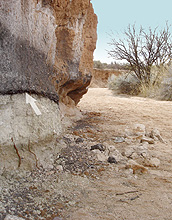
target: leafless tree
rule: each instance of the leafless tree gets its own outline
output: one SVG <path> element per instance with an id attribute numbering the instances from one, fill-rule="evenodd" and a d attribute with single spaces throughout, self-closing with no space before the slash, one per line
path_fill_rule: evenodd
<path id="1" fill-rule="evenodd" d="M 126 61 L 129 65 L 130 69 L 141 83 L 150 84 L 152 71 L 151 70 L 153 66 L 160 68 L 169 64 L 172 59 L 172 45 L 170 28 L 167 22 L 166 27 L 160 31 L 158 27 L 154 29 L 149 28 L 147 32 L 141 26 L 137 32 L 135 25 L 129 25 L 127 29 L 124 33 L 124 39 L 116 40 L 113 35 L 110 44 L 112 49 L 107 53 L 116 60 L 121 60 Z M 156 83 L 156 77 L 153 83 Z"/>

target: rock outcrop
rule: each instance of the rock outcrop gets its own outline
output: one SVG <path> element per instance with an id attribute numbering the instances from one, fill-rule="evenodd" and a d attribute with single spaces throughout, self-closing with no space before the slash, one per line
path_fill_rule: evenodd
<path id="1" fill-rule="evenodd" d="M 61 101 L 68 105 L 77 104 L 82 96 L 86 91 L 91 79 L 91 75 L 93 64 L 93 52 L 95 48 L 97 36 L 96 34 L 97 18 L 93 10 L 90 0 L 31 0 L 1 0 L 0 5 L 1 12 L 0 15 L 0 53 L 1 57 L 0 62 L 0 94 L 15 94 L 27 92 L 45 96 L 56 102 Z"/>
<path id="2" fill-rule="evenodd" d="M 92 5 L 89 0 L 0 0 L 0 88 L 0 148 L 1 156 L 0 167 L 5 168 L 16 167 L 11 162 L 17 155 L 15 150 L 15 146 L 22 158 L 27 159 L 36 156 L 42 159 L 41 165 L 51 162 L 48 156 L 52 154 L 59 146 L 51 144 L 54 148 L 48 144 L 52 141 L 56 142 L 56 138 L 60 136 L 63 130 L 62 122 L 69 123 L 66 119 L 63 120 L 64 112 L 68 105 L 75 114 L 75 107 L 79 101 L 83 94 L 87 92 L 87 88 L 91 80 L 91 75 L 93 67 L 93 52 L 96 46 L 97 33 L 96 35 L 97 18 L 94 13 Z M 25 94 L 27 93 L 35 98 L 37 102 L 31 105 L 27 104 Z M 41 113 L 39 115 L 35 114 L 33 107 L 36 104 Z M 34 149 L 35 153 L 28 156 L 29 146 Z M 34 162 L 31 160 L 30 165 Z"/>
<path id="3" fill-rule="evenodd" d="M 103 88 L 107 88 L 108 86 L 108 78 L 112 76 L 113 75 L 117 76 L 123 73 L 126 70 L 122 70 L 108 69 L 100 69 L 94 68 L 93 71 L 92 76 L 92 80 L 90 86 L 91 87 L 95 88 L 98 87 Z"/>

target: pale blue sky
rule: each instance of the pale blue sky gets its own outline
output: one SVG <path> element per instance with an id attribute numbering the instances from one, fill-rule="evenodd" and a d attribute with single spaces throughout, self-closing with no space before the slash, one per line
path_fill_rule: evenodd
<path id="1" fill-rule="evenodd" d="M 94 60 L 100 60 L 101 62 L 105 62 L 109 63 L 114 60 L 108 57 L 108 55 L 106 51 L 109 47 L 107 43 L 110 42 L 110 37 L 107 35 L 113 31 L 114 33 L 118 32 L 119 34 L 129 25 L 127 24 L 132 24 L 136 23 L 136 27 L 141 25 L 146 28 L 150 27 L 154 28 L 157 26 L 164 27 L 167 20 L 169 25 L 172 24 L 172 0 L 92 0 L 93 7 L 98 17 L 98 36 L 97 47 L 94 53 Z"/>

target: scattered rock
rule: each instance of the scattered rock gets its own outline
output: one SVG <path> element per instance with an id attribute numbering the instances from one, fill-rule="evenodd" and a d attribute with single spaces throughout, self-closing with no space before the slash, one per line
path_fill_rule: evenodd
<path id="1" fill-rule="evenodd" d="M 72 142 L 70 138 L 64 136 L 63 139 L 66 144 L 70 144 Z"/>
<path id="2" fill-rule="evenodd" d="M 125 150 L 124 154 L 127 158 L 136 159 L 139 157 L 140 157 L 140 156 L 145 158 L 149 156 L 148 152 L 148 148 L 147 144 L 148 145 L 146 141 L 145 143 L 141 144 L 137 146 L 138 145 L 130 146 Z"/>
<path id="3" fill-rule="evenodd" d="M 133 170 L 133 174 L 143 174 L 148 172 L 148 169 L 143 166 L 139 164 L 135 161 L 133 160 L 129 160 L 127 165 L 126 166 L 127 169 L 132 169 Z"/>
<path id="4" fill-rule="evenodd" d="M 145 165 L 151 167 L 159 167 L 160 165 L 160 160 L 157 158 L 152 158 L 150 159 L 146 161 L 145 160 Z"/>
<path id="5" fill-rule="evenodd" d="M 157 141 L 159 140 L 160 141 L 163 143 L 165 143 L 165 141 L 162 137 L 158 129 L 153 129 L 150 134 L 150 137 Z"/>
<path id="6" fill-rule="evenodd" d="M 146 142 L 150 144 L 154 144 L 155 142 L 153 138 L 147 137 L 145 136 L 141 138 L 141 143 Z"/>
<path id="7" fill-rule="evenodd" d="M 109 164 L 110 163 L 113 163 L 117 164 L 117 162 L 115 158 L 116 157 L 110 156 L 108 159 Z"/>
<path id="8" fill-rule="evenodd" d="M 77 143 L 83 143 L 84 141 L 84 139 L 80 137 L 79 137 L 74 141 Z"/>
<path id="9" fill-rule="evenodd" d="M 146 157 L 150 156 L 148 154 L 148 146 L 147 142 L 142 144 L 141 144 L 137 146 L 135 146 L 135 150 L 138 155 L 139 156 Z"/>
<path id="10" fill-rule="evenodd" d="M 110 157 L 114 157 L 117 162 L 121 162 L 125 160 L 121 153 L 118 151 L 114 145 L 109 145 L 107 148 L 109 152 L 108 153 L 109 158 Z"/>
<path id="11" fill-rule="evenodd" d="M 105 146 L 104 146 L 101 144 L 97 144 L 92 146 L 91 145 L 91 150 L 96 150 L 105 151 L 106 150 Z"/>
<path id="12" fill-rule="evenodd" d="M 63 220 L 63 219 L 59 217 L 56 217 L 52 220 Z"/>
<path id="13" fill-rule="evenodd" d="M 4 220 L 25 220 L 23 218 L 12 215 L 7 215 Z"/>
<path id="14" fill-rule="evenodd" d="M 125 138 L 123 137 L 114 137 L 113 139 L 115 143 L 120 143 L 125 142 Z"/>
<path id="15" fill-rule="evenodd" d="M 56 168 L 58 171 L 62 172 L 63 170 L 63 166 L 61 165 L 57 165 Z"/>
<path id="16" fill-rule="evenodd" d="M 93 150 L 93 151 L 96 155 L 98 161 L 102 161 L 103 162 L 107 161 L 108 156 L 104 153 L 97 149 Z"/>
<path id="17" fill-rule="evenodd" d="M 133 153 L 134 153 L 134 147 L 131 147 L 131 146 L 125 150 L 124 155 L 125 156 L 128 158 L 131 158 Z"/>

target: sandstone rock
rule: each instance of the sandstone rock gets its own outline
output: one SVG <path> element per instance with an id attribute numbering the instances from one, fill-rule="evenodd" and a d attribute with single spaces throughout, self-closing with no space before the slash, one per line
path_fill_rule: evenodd
<path id="1" fill-rule="evenodd" d="M 23 218 L 12 215 L 7 215 L 4 220 L 25 220 Z"/>
<path id="2" fill-rule="evenodd" d="M 44 1 L 26 0 L 24 3 L 22 0 L 14 1 L 1 0 L 0 29 L 0 52 L 1 56 L 0 63 L 0 94 L 15 94 L 28 92 L 45 96 L 56 102 L 60 99 L 64 104 L 71 105 L 77 104 L 82 96 L 86 91 L 91 79 L 91 74 L 93 66 L 93 52 L 96 46 L 97 35 L 96 34 L 97 18 L 93 10 L 92 5 L 89 0 L 61 1 Z"/>
<path id="3" fill-rule="evenodd" d="M 63 130 L 64 119 L 65 111 L 68 111 L 72 116 L 77 112 L 72 110 L 79 101 L 83 94 L 87 92 L 87 88 L 90 82 L 93 65 L 93 52 L 96 46 L 97 33 L 96 35 L 97 18 L 94 13 L 92 5 L 89 0 L 77 0 L 73 1 L 67 0 L 63 1 L 49 0 L 19 0 L 15 1 L 11 0 L 1 0 L 0 5 L 1 10 L 0 17 L 0 109 L 1 107 L 0 121 L 0 151 L 5 152 L 0 161 L 0 166 L 7 168 L 12 167 L 16 168 L 19 159 L 16 153 L 13 145 L 15 143 L 21 156 L 22 163 L 27 159 L 27 166 L 32 167 L 35 162 L 35 158 L 38 157 L 38 161 L 45 167 L 52 168 L 53 158 L 49 158 L 50 152 L 46 144 L 59 136 Z M 37 101 L 36 103 L 42 114 L 38 116 L 33 111 L 30 105 L 26 105 L 25 96 L 26 92 L 34 97 Z M 32 153 L 28 151 L 28 145 L 29 141 L 36 146 Z M 59 145 L 51 149 L 51 153 L 59 150 Z M 46 146 L 46 151 L 42 153 L 42 149 Z M 9 162 L 10 158 L 12 161 L 11 166 Z M 13 137 L 14 143 L 10 139 Z"/>
<path id="4" fill-rule="evenodd" d="M 10 96 L 0 96 L 0 104 L 1 108 L 0 121 L 0 146 L 7 145 L 13 145 L 11 138 L 13 138 L 16 145 L 27 145 L 29 141 L 32 142 L 36 142 L 41 141 L 60 134 L 62 130 L 59 106 L 54 102 L 44 97 L 40 97 L 36 95 L 32 95 L 37 101 L 36 103 L 40 110 L 42 114 L 38 116 L 36 115 L 31 106 L 26 104 L 26 99 L 25 94 L 17 94 Z"/>
<path id="5" fill-rule="evenodd" d="M 92 78 L 91 82 L 90 87 L 94 88 L 95 86 L 95 88 L 99 87 L 100 88 L 104 88 L 108 87 L 108 81 L 114 81 L 110 78 L 112 77 L 113 79 L 113 76 L 118 76 L 118 75 L 123 73 L 124 71 L 125 70 L 120 70 L 104 69 L 100 69 L 94 68 L 92 74 Z"/>

